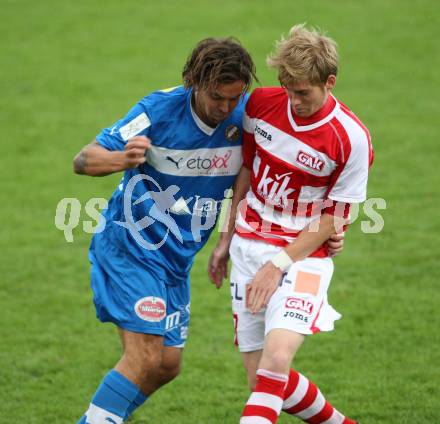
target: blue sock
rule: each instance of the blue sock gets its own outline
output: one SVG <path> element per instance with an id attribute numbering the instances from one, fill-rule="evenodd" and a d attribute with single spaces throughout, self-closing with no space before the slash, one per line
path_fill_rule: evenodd
<path id="1" fill-rule="evenodd" d="M 116 424 L 121 424 L 127 415 L 127 411 L 131 405 L 138 397 L 140 390 L 137 386 L 117 371 L 112 370 L 105 376 L 93 397 L 86 415 L 81 418 L 78 424 L 98 424 L 104 422 Z"/>
<path id="2" fill-rule="evenodd" d="M 130 405 L 127 410 L 127 411 L 126 415 L 124 419 L 126 419 L 139 407 L 148 399 L 148 396 L 145 396 L 140 390 L 136 398 Z"/>

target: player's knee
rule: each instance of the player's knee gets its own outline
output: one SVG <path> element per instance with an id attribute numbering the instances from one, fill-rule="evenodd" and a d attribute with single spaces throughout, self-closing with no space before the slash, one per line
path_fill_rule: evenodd
<path id="1" fill-rule="evenodd" d="M 281 350 L 273 352 L 265 358 L 265 366 L 269 371 L 278 372 L 283 372 L 289 365 L 291 361 L 291 353 L 287 352 Z"/>
<path id="2" fill-rule="evenodd" d="M 124 354 L 124 359 L 131 369 L 133 370 L 140 376 L 146 377 L 149 371 L 156 370 L 160 367 L 161 363 L 161 347 L 155 346 L 155 344 L 142 344 L 130 347 L 125 349 Z"/>
<path id="3" fill-rule="evenodd" d="M 163 382 L 165 384 L 171 381 L 177 377 L 180 374 L 181 370 L 181 366 L 180 362 L 176 362 L 174 363 L 169 363 L 161 364 L 161 369 L 160 369 Z"/>

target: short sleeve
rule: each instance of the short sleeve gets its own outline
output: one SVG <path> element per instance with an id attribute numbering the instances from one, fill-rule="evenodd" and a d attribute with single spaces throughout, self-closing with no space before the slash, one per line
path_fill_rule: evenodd
<path id="1" fill-rule="evenodd" d="M 339 202 L 354 203 L 359 203 L 365 201 L 367 190 L 368 172 L 372 159 L 371 144 L 367 133 L 361 132 L 354 138 L 350 140 L 351 144 L 351 150 L 348 158 L 346 162 L 340 165 L 341 169 L 337 172 L 335 181 L 328 194 L 328 198 Z"/>

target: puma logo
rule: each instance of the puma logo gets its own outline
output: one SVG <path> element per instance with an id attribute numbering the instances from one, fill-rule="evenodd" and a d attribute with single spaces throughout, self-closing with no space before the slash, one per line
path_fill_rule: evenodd
<path id="1" fill-rule="evenodd" d="M 184 159 L 182 158 L 181 158 L 177 161 L 172 158 L 173 157 L 167 156 L 166 155 L 166 159 L 174 163 L 175 164 L 177 169 L 179 169 L 180 162 Z"/>

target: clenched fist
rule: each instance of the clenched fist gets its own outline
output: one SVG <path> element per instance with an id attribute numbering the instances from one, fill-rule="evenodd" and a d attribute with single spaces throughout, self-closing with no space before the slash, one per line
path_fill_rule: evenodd
<path id="1" fill-rule="evenodd" d="M 151 147 L 151 143 L 150 139 L 145 136 L 136 136 L 128 140 L 125 146 L 124 152 L 125 162 L 126 168 L 134 168 L 142 164 L 146 161 L 145 152 Z"/>

